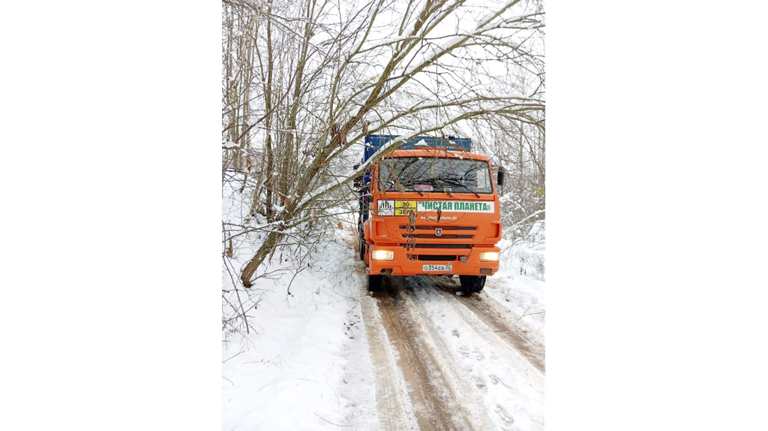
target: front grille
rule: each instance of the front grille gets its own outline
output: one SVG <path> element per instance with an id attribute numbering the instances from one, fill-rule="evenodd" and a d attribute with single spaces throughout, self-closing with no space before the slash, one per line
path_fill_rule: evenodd
<path id="1" fill-rule="evenodd" d="M 457 255 L 428 255 L 424 254 L 422 255 L 408 255 L 409 259 L 414 257 L 420 261 L 453 261 L 457 260 Z"/>
<path id="2" fill-rule="evenodd" d="M 413 244 L 409 247 L 422 248 L 450 248 L 467 249 L 471 249 L 473 245 L 471 244 Z M 404 247 L 408 247 L 408 244 L 398 244 L 399 246 Z"/>
<path id="3" fill-rule="evenodd" d="M 400 233 L 404 239 L 426 239 L 440 241 L 465 240 L 472 240 L 474 237 L 474 232 L 468 232 L 465 234 L 458 234 L 462 231 L 473 231 L 478 229 L 474 226 L 436 225 L 418 225 L 414 226 L 400 225 Z M 441 229 L 441 235 L 435 235 L 436 229 Z M 432 247 L 434 244 L 425 245 L 422 245 Z M 463 247 L 455 247 L 458 248 L 465 248 Z"/>
<path id="4" fill-rule="evenodd" d="M 442 239 L 472 239 L 473 235 L 445 235 L 438 236 L 434 234 L 411 234 L 403 233 L 403 237 L 407 238 Z"/>
<path id="5" fill-rule="evenodd" d="M 413 227 L 417 230 L 435 230 L 436 228 L 440 228 L 444 230 L 477 230 L 477 227 L 469 226 L 453 226 L 439 225 L 433 226 L 420 225 Z M 403 230 L 408 230 L 408 225 L 402 225 L 398 227 Z"/>

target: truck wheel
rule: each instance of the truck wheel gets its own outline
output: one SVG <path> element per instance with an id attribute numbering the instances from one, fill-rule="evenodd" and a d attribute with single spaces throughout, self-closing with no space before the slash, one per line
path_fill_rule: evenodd
<path id="1" fill-rule="evenodd" d="M 383 275 L 367 275 L 367 287 L 369 291 L 377 291 L 381 289 Z"/>
<path id="2" fill-rule="evenodd" d="M 459 277 L 461 286 L 463 291 L 468 292 L 480 292 L 483 288 L 486 280 L 486 276 L 478 276 L 460 275 Z"/>

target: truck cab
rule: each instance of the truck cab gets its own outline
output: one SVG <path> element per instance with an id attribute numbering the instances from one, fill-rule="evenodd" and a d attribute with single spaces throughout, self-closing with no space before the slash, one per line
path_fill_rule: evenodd
<path id="1" fill-rule="evenodd" d="M 361 185 L 358 256 L 365 262 L 369 290 L 378 290 L 384 275 L 405 276 L 421 274 L 444 275 L 458 275 L 464 292 L 479 292 L 484 286 L 486 277 L 498 271 L 500 250 L 496 245 L 501 240 L 501 229 L 499 199 L 489 159 L 485 155 L 471 153 L 471 140 L 464 138 L 439 138 L 419 136 L 404 143 L 401 147 L 382 158 L 368 169 Z M 365 137 L 366 147 L 363 162 L 398 136 L 386 135 L 369 135 Z"/>

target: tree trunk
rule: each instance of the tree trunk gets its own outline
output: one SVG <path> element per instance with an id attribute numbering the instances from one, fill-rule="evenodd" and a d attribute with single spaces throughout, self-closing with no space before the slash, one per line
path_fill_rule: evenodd
<path id="1" fill-rule="evenodd" d="M 241 280 L 246 288 L 249 288 L 253 286 L 251 279 L 255 273 L 258 267 L 262 264 L 265 259 L 278 244 L 283 234 L 273 231 L 267 235 L 267 237 L 258 250 L 255 256 L 246 265 L 243 269 L 241 276 Z"/>

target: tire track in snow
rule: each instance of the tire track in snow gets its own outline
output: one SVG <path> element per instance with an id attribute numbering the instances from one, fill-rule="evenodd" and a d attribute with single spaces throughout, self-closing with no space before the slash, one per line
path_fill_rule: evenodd
<path id="1" fill-rule="evenodd" d="M 415 422 L 410 403 L 403 396 L 407 398 L 407 394 L 401 384 L 400 373 L 396 364 L 396 359 L 391 348 L 376 303 L 379 302 L 375 298 L 364 297 L 362 301 L 363 318 L 369 343 L 369 352 L 374 370 L 374 375 L 377 410 L 380 425 L 382 430 L 400 430 L 411 429 Z"/>
<path id="2" fill-rule="evenodd" d="M 382 292 L 374 292 L 383 325 L 392 346 L 398 353 L 397 364 L 404 376 L 419 428 L 423 430 L 466 430 L 471 428 L 464 418 L 454 413 L 461 410 L 452 399 L 451 383 L 445 381 L 445 377 L 435 364 L 438 359 L 433 351 L 422 339 L 427 333 L 418 330 L 418 317 L 410 313 L 405 299 L 391 280 L 385 280 Z"/>
<path id="3" fill-rule="evenodd" d="M 451 380 L 451 394 L 465 418 L 475 429 L 503 429 L 489 417 L 482 413 L 487 411 L 477 397 L 482 395 L 478 391 L 477 382 L 471 381 L 461 363 L 457 362 L 450 347 L 446 342 L 445 336 L 440 333 L 440 325 L 434 320 L 434 313 L 430 311 L 420 296 L 413 289 L 421 283 L 413 279 L 405 281 L 401 278 L 396 280 L 396 284 L 406 292 L 407 304 L 419 314 L 424 322 L 435 350 L 435 356 L 440 359 L 437 363 L 444 376 L 448 375 L 447 381 Z M 441 295 L 438 291 L 432 295 Z M 432 290 L 431 286 L 427 287 Z"/>
<path id="4" fill-rule="evenodd" d="M 467 296 L 455 296 L 458 286 L 451 281 L 436 279 L 434 285 L 443 295 L 451 298 L 453 304 L 458 302 L 471 311 L 481 320 L 492 329 L 495 334 L 516 350 L 524 357 L 541 373 L 545 375 L 544 348 L 541 344 L 531 341 L 519 328 L 509 324 L 499 317 L 500 313 L 487 302 L 491 301 L 487 295 L 474 294 Z"/>
<path id="5" fill-rule="evenodd" d="M 417 310 L 435 341 L 437 355 L 444 355 L 444 367 L 449 368 L 447 375 L 459 373 L 459 380 L 456 384 L 456 400 L 465 408 L 464 415 L 478 429 L 514 430 L 521 426 L 525 429 L 544 429 L 543 407 L 545 403 L 545 376 L 517 349 L 503 338 L 471 309 L 460 302 L 460 298 L 451 293 L 447 293 L 435 284 L 438 277 L 418 276 L 398 280 L 403 289 L 402 295 L 407 299 L 407 303 Z M 511 325 L 500 317 L 498 323 L 508 329 Z"/>

